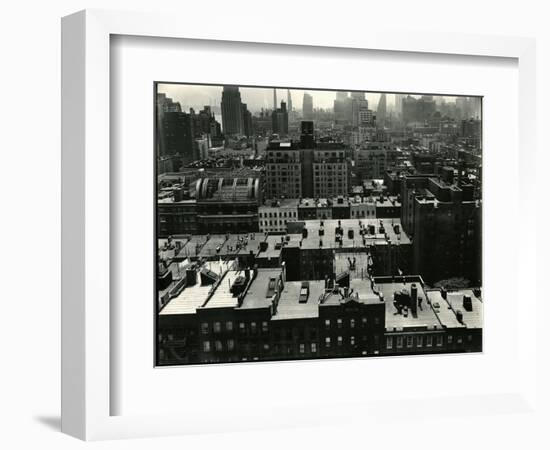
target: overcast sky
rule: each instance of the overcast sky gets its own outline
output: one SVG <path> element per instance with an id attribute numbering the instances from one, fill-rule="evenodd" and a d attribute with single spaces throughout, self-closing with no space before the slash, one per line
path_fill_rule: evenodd
<path id="1" fill-rule="evenodd" d="M 219 106 L 221 101 L 222 86 L 195 85 L 177 84 L 158 84 L 158 93 L 164 93 L 176 102 L 180 102 L 183 111 L 188 111 L 191 107 L 197 111 L 201 109 L 206 105 Z M 254 113 L 258 111 L 262 108 L 273 108 L 273 88 L 248 88 L 240 87 L 241 97 L 242 102 L 247 104 L 249 110 Z M 308 92 L 313 98 L 313 104 L 314 108 L 332 108 L 336 95 L 335 91 L 308 90 L 290 89 L 293 106 L 296 109 L 302 109 L 303 92 Z M 367 93 L 366 97 L 369 102 L 369 108 L 375 109 L 380 97 L 380 93 Z M 281 99 L 287 101 L 287 89 L 277 89 L 277 101 L 280 106 Z M 387 101 L 388 107 L 394 103 L 394 94 L 387 94 Z M 454 101 L 455 97 L 450 97 L 446 96 L 446 101 Z"/>

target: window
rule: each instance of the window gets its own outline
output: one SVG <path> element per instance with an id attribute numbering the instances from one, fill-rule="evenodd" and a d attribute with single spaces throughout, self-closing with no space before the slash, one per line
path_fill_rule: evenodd
<path id="1" fill-rule="evenodd" d="M 305 352 L 305 344 L 301 343 L 299 346 L 299 352 L 302 354 L 306 353 Z"/>
<path id="2" fill-rule="evenodd" d="M 453 340 L 453 336 L 452 335 L 448 335 L 448 336 L 447 340 L 448 344 L 452 344 Z"/>
<path id="3" fill-rule="evenodd" d="M 355 344 L 355 336 L 351 336 L 350 339 L 350 345 L 354 346 Z"/>
<path id="4" fill-rule="evenodd" d="M 326 348 L 330 348 L 331 344 L 331 339 L 330 337 L 326 337 L 325 340 L 325 346 Z"/>
<path id="5" fill-rule="evenodd" d="M 426 336 L 426 346 L 428 347 L 432 347 L 432 345 L 433 337 L 431 335 L 427 335 L 429 336 Z"/>
<path id="6" fill-rule="evenodd" d="M 316 353 L 317 351 L 317 344 L 315 343 L 311 343 L 310 348 L 311 346 L 311 351 L 312 353 Z"/>
<path id="7" fill-rule="evenodd" d="M 326 329 L 330 329 L 331 323 L 330 319 L 326 319 L 325 322 L 325 327 Z"/>
<path id="8" fill-rule="evenodd" d="M 268 330 L 268 323 L 267 321 L 263 321 L 262 324 L 262 332 L 266 333 Z"/>
<path id="9" fill-rule="evenodd" d="M 338 346 L 341 346 L 343 342 L 343 340 L 342 336 L 338 336 L 337 338 Z"/>
<path id="10" fill-rule="evenodd" d="M 352 319 L 350 319 L 350 328 L 353 328 L 351 329 L 355 328 L 355 321 L 352 317 Z"/>
<path id="11" fill-rule="evenodd" d="M 402 336 L 398 336 L 397 338 L 397 342 L 396 344 L 397 348 L 402 348 L 403 346 L 403 338 Z"/>
<path id="12" fill-rule="evenodd" d="M 418 336 L 417 337 L 417 347 L 421 348 L 423 345 L 423 337 L 424 336 L 420 335 Z"/>
<path id="13" fill-rule="evenodd" d="M 215 343 L 215 350 L 218 351 L 222 351 L 222 342 L 220 340 L 216 340 Z"/>
<path id="14" fill-rule="evenodd" d="M 264 351 L 269 351 L 269 345 L 268 343 L 264 343 L 263 347 Z"/>
<path id="15" fill-rule="evenodd" d="M 362 317 L 362 326 L 365 327 L 367 326 L 367 317 Z"/>
<path id="16" fill-rule="evenodd" d="M 410 335 L 406 337 L 406 342 L 407 348 L 411 348 L 413 345 L 413 336 L 410 336 Z"/>
<path id="17" fill-rule="evenodd" d="M 205 322 L 201 324 L 201 328 L 202 334 L 208 334 L 209 332 L 209 327 L 208 323 Z"/>
<path id="18" fill-rule="evenodd" d="M 203 351 L 205 352 L 209 352 L 210 350 L 210 341 L 204 341 L 203 344 Z"/>
<path id="19" fill-rule="evenodd" d="M 232 331 L 233 329 L 233 322 L 231 321 L 227 321 L 226 324 L 226 330 L 228 331 Z"/>
<path id="20" fill-rule="evenodd" d="M 457 339 L 457 344 L 462 344 L 462 336 L 458 336 Z"/>
<path id="21" fill-rule="evenodd" d="M 246 328 L 245 329 L 245 324 L 244 322 L 240 322 L 239 325 L 239 331 L 241 334 L 245 334 Z"/>
<path id="22" fill-rule="evenodd" d="M 380 323 L 380 319 L 377 315 L 377 317 L 375 317 L 374 321 L 375 325 L 379 325 Z"/>
<path id="23" fill-rule="evenodd" d="M 221 331 L 221 323 L 219 322 L 214 322 L 214 333 L 220 333 Z"/>
<path id="24" fill-rule="evenodd" d="M 437 335 L 436 341 L 436 345 L 439 347 L 442 346 L 443 342 L 443 337 L 440 333 L 440 335 Z"/>
<path id="25" fill-rule="evenodd" d="M 233 351 L 235 346 L 234 344 L 234 340 L 233 339 L 229 339 L 227 342 L 227 348 L 229 351 Z"/>
<path id="26" fill-rule="evenodd" d="M 392 349 L 393 347 L 393 337 L 391 336 L 387 336 L 386 339 L 386 348 L 388 349 Z"/>
<path id="27" fill-rule="evenodd" d="M 250 326 L 251 333 L 256 333 L 257 329 L 257 327 L 256 322 L 252 322 L 251 321 Z"/>
<path id="28" fill-rule="evenodd" d="M 339 318 L 337 320 L 337 326 L 338 328 L 342 328 L 342 320 L 343 319 Z"/>

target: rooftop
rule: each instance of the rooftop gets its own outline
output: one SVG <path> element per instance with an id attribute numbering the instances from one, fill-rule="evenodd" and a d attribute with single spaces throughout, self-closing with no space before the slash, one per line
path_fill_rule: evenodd
<path id="1" fill-rule="evenodd" d="M 272 320 L 286 320 L 312 318 L 317 318 L 319 315 L 319 298 L 324 292 L 324 281 L 309 281 L 309 295 L 306 303 L 299 303 L 300 295 L 302 288 L 302 281 L 295 281 L 289 282 L 285 282 L 283 291 L 280 297 L 276 314 L 272 318 Z"/>
<path id="2" fill-rule="evenodd" d="M 229 308 L 238 306 L 238 297 L 233 295 L 231 291 L 231 287 L 234 281 L 240 276 L 244 276 L 244 271 L 238 270 L 229 270 L 217 286 L 215 292 L 210 298 L 202 307 L 211 309 L 214 308 Z"/>
<path id="3" fill-rule="evenodd" d="M 469 328 L 482 328 L 483 323 L 483 305 L 481 300 L 475 296 L 472 290 L 466 289 L 447 293 L 447 299 L 443 298 L 440 290 L 433 290 L 427 291 L 427 295 L 443 326 L 450 328 L 462 327 Z M 464 306 L 464 296 L 470 296 L 472 309 L 469 312 Z M 457 317 L 457 311 L 462 312 L 462 324 Z"/>
<path id="4" fill-rule="evenodd" d="M 160 312 L 159 315 L 169 315 L 190 314 L 194 314 L 197 308 L 203 305 L 207 298 L 212 287 L 212 285 L 202 285 L 198 270 L 197 272 L 196 284 L 191 286 L 186 286 L 176 297 L 172 298 Z M 218 274 L 226 272 L 230 266 L 232 262 L 223 262 L 211 261 L 203 265 L 203 267 Z"/>
<path id="5" fill-rule="evenodd" d="M 302 239 L 302 249 L 315 249 L 320 248 L 320 243 L 322 240 L 322 248 L 330 248 L 334 249 L 341 248 L 355 248 L 372 245 L 378 245 L 397 244 L 404 245 L 412 243 L 409 238 L 402 230 L 400 219 L 344 219 L 340 220 L 334 219 L 322 220 L 308 220 L 304 221 L 304 226 L 308 233 L 306 237 Z M 336 233 L 339 222 L 343 234 L 339 234 L 338 242 L 336 239 Z M 369 226 L 374 227 L 374 234 L 369 234 Z"/>
<path id="6" fill-rule="evenodd" d="M 396 281 L 378 283 L 374 286 L 384 295 L 386 310 L 386 331 L 403 331 L 412 328 L 441 329 L 442 327 L 435 313 L 426 300 L 426 295 L 420 282 L 415 282 L 419 303 L 416 316 L 415 318 L 409 309 L 408 315 L 398 314 L 393 302 L 395 292 L 405 289 L 410 293 L 413 282 L 407 282 Z"/>
<path id="7" fill-rule="evenodd" d="M 273 279 L 277 280 L 280 278 L 282 271 L 280 268 L 274 269 L 258 269 L 255 278 L 246 292 L 241 305 L 239 309 L 248 309 L 269 308 L 272 303 L 272 296 L 267 296 L 270 282 Z"/>

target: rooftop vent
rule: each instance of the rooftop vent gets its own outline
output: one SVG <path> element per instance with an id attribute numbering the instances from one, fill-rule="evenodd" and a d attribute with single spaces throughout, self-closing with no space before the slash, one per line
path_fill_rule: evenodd
<path id="1" fill-rule="evenodd" d="M 246 286 L 246 279 L 244 276 L 240 275 L 235 279 L 230 289 L 230 291 L 234 297 L 238 296 L 245 290 Z"/>
<path id="2" fill-rule="evenodd" d="M 307 281 L 303 281 L 305 282 L 302 282 L 299 299 L 299 303 L 307 303 L 307 301 L 309 297 L 309 282 Z"/>
<path id="3" fill-rule="evenodd" d="M 470 296 L 466 295 L 464 295 L 463 298 L 463 307 L 465 311 L 469 311 L 470 312 L 473 310 L 472 305 L 472 300 Z"/>

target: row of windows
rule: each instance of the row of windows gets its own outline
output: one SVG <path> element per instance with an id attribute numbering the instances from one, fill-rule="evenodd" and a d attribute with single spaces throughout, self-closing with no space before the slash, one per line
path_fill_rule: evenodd
<path id="1" fill-rule="evenodd" d="M 229 332 L 233 331 L 233 321 L 227 321 L 223 323 L 219 321 L 211 323 L 205 322 L 201 323 L 201 330 L 202 334 L 208 334 L 212 331 L 214 333 L 221 333 L 223 329 Z M 249 330 L 253 333 L 257 332 L 258 328 L 258 324 L 255 322 L 250 322 L 248 326 Z M 238 326 L 241 333 L 245 333 L 247 328 L 247 324 L 244 322 L 239 322 Z M 260 324 L 262 333 L 268 331 L 268 321 L 264 321 Z"/>
<path id="2" fill-rule="evenodd" d="M 410 348 L 434 347 L 434 335 L 415 335 L 417 336 L 408 335 L 406 336 L 395 336 L 397 337 L 389 336 L 386 337 L 386 348 L 389 349 L 395 348 L 400 349 L 404 347 Z M 435 335 L 435 347 L 442 347 L 444 339 L 442 334 Z M 453 344 L 453 335 L 447 335 L 447 344 Z M 462 344 L 463 340 L 462 336 L 458 336 L 456 339 L 456 344 Z M 472 335 L 467 336 L 468 341 L 472 341 Z"/>
<path id="3" fill-rule="evenodd" d="M 275 218 L 280 217 L 278 218 L 285 217 L 297 217 L 297 212 L 295 211 L 289 211 L 287 216 L 287 211 L 279 212 L 268 212 L 270 213 L 265 212 L 265 213 L 260 211 L 259 213 L 259 217 L 262 218 Z"/>
<path id="4" fill-rule="evenodd" d="M 360 323 L 353 318 L 349 319 L 349 321 L 345 321 L 341 318 L 337 318 L 335 322 L 330 319 L 325 319 L 325 329 L 330 329 L 334 324 L 339 330 L 345 326 L 349 325 L 349 328 L 354 329 L 357 325 L 361 325 L 363 327 L 367 327 L 367 317 L 362 317 Z M 374 324 L 379 326 L 380 322 L 380 318 L 375 316 L 374 320 Z"/>
<path id="5" fill-rule="evenodd" d="M 262 220 L 258 222 L 260 226 L 286 226 L 287 222 L 286 220 Z"/>
<path id="6" fill-rule="evenodd" d="M 351 210 L 351 217 L 371 217 L 369 216 L 375 217 L 375 212 L 374 210 L 370 211 L 371 210 L 363 211 L 357 211 Z"/>
<path id="7" fill-rule="evenodd" d="M 337 346 L 342 346 L 344 343 L 344 337 L 342 336 L 337 336 L 336 341 Z M 349 339 L 349 345 L 353 346 L 357 343 L 358 339 L 354 336 L 350 336 Z M 325 348 L 330 348 L 332 343 L 332 338 L 330 337 L 326 337 L 325 340 Z M 366 342 L 367 338 L 364 334 L 361 338 L 364 344 Z"/>
<path id="8" fill-rule="evenodd" d="M 225 346 L 224 343 L 220 340 L 216 340 L 212 343 L 214 344 L 213 349 L 216 351 L 220 352 L 224 350 L 225 349 L 228 351 L 233 351 L 235 347 L 235 343 L 233 339 L 229 339 L 225 342 Z M 207 340 L 203 342 L 203 350 L 204 352 L 208 352 L 212 351 L 212 345 L 211 341 Z"/>

